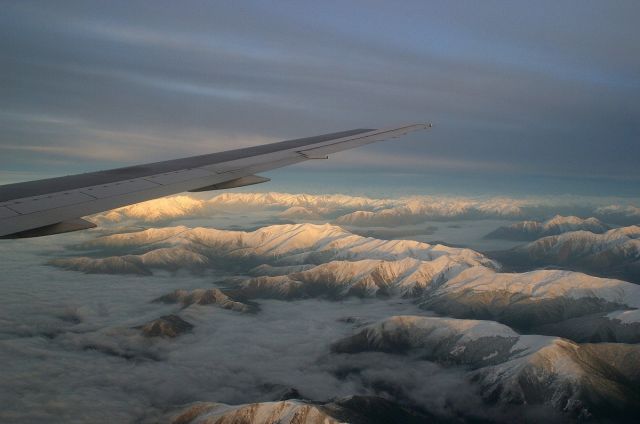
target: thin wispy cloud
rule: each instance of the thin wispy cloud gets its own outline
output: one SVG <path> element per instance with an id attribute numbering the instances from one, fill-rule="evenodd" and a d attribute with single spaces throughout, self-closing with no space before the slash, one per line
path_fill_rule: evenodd
<path id="1" fill-rule="evenodd" d="M 7 122 L 0 145 L 56 146 L 72 150 L 115 143 L 113 139 L 96 137 L 91 128 L 123 132 L 124 150 L 137 159 L 141 139 L 126 134 L 144 134 L 161 139 L 157 147 L 168 155 L 190 154 L 200 144 L 190 135 L 196 133 L 212 140 L 210 151 L 228 149 L 228 144 L 217 140 L 215 134 L 238 135 L 252 139 L 278 140 L 355 127 L 383 126 L 412 121 L 434 121 L 437 126 L 428 134 L 411 136 L 403 143 L 367 147 L 376 165 L 384 165 L 382 154 L 425 158 L 414 166 L 418 170 L 434 166 L 439 172 L 508 173 L 526 172 L 551 175 L 637 175 L 639 96 L 637 30 L 633 19 L 638 5 L 625 1 L 604 7 L 596 2 L 570 6 L 549 2 L 533 8 L 505 4 L 464 5 L 411 3 L 391 7 L 383 3 L 341 3 L 270 5 L 254 2 L 239 8 L 225 2 L 180 7 L 169 3 L 151 10 L 127 3 L 94 4 L 83 8 L 72 2 L 55 4 L 20 2 L 5 6 L 2 20 L 3 92 L 0 109 L 4 114 L 58 115 L 88 123 L 87 127 L 63 131 L 53 123 L 32 128 L 33 121 Z M 0 161 L 4 169 L 42 166 L 38 158 L 51 153 L 42 149 L 18 156 L 19 161 Z M 122 163 L 122 159 L 106 155 L 95 168 Z M 69 171 L 53 164 L 48 167 L 53 174 Z"/>

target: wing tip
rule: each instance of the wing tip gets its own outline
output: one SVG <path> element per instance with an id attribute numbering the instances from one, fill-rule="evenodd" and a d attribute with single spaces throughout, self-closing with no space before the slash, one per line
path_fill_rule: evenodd
<path id="1" fill-rule="evenodd" d="M 424 122 L 420 123 L 409 124 L 402 126 L 398 127 L 398 129 L 405 129 L 409 131 L 422 130 L 429 129 L 433 127 L 433 123 L 431 122 Z"/>

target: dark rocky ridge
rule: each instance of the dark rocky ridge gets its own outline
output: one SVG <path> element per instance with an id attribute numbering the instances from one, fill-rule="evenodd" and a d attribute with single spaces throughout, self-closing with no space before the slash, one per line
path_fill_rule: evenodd
<path id="1" fill-rule="evenodd" d="M 192 324 L 175 315 L 171 314 L 172 315 L 166 315 L 145 324 L 139 327 L 142 333 L 146 337 L 166 337 L 173 338 L 190 331 L 195 327 Z"/>

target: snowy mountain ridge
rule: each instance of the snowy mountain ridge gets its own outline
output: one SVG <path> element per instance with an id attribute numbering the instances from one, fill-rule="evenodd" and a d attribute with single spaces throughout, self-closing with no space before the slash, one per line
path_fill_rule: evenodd
<path id="1" fill-rule="evenodd" d="M 608 333 L 607 341 L 632 341 L 640 339 L 640 329 L 630 328 L 599 315 L 640 308 L 640 286 L 616 279 L 596 277 L 576 272 L 555 270 L 540 270 L 522 273 L 496 273 L 497 265 L 478 252 L 405 240 L 381 240 L 358 236 L 332 225 L 292 224 L 266 227 L 252 232 L 230 231 L 201 228 L 175 227 L 101 237 L 80 246 L 94 251 L 93 257 L 65 257 L 52 260 L 51 265 L 91 273 L 128 273 L 148 275 L 156 268 L 173 272 L 183 269 L 198 273 L 211 269 L 250 269 L 250 277 L 233 279 L 224 284 L 233 290 L 232 298 L 237 295 L 247 299 L 295 299 L 321 297 L 331 298 L 394 296 L 417 299 L 423 308 L 458 318 L 491 319 L 525 331 L 552 324 L 563 323 L 563 327 L 546 328 L 546 332 L 590 340 Z M 100 258 L 95 256 L 96 249 L 124 254 Z M 574 319 L 585 318 L 583 327 Z M 582 331 L 586 327 L 593 328 L 592 333 Z"/>
<path id="2" fill-rule="evenodd" d="M 536 221 L 523 221 L 512 224 L 508 226 L 498 228 L 485 236 L 486 239 L 495 239 L 518 240 L 529 241 L 548 236 L 561 234 L 566 232 L 582 230 L 597 233 L 603 233 L 611 228 L 594 217 L 584 219 L 574 216 L 566 216 L 556 215 L 550 219 L 542 222 Z"/>
<path id="3" fill-rule="evenodd" d="M 640 226 L 635 225 L 613 229 L 601 234 L 596 234 L 586 231 L 573 231 L 554 236 L 544 237 L 522 246 L 507 251 L 495 252 L 491 255 L 509 267 L 518 270 L 554 265 L 597 275 L 613 276 L 640 284 Z"/>
<path id="4" fill-rule="evenodd" d="M 210 228 L 188 228 L 183 226 L 158 229 L 151 229 L 138 232 L 106 236 L 81 244 L 80 249 L 125 249 L 137 247 L 151 250 L 140 256 L 148 255 L 157 250 L 162 249 L 164 258 L 172 252 L 184 256 L 186 250 L 205 257 L 258 258 L 272 264 L 294 265 L 308 263 L 321 263 L 333 260 L 350 260 L 371 259 L 394 260 L 409 258 L 430 261 L 442 256 L 450 256 L 469 265 L 483 265 L 493 267 L 497 265 L 479 253 L 469 249 L 448 247 L 440 244 L 435 245 L 409 240 L 382 240 L 355 235 L 339 227 L 328 224 L 321 225 L 309 224 L 293 224 L 264 227 L 252 232 L 218 230 Z M 71 268 L 73 260 L 61 260 L 58 264 L 68 263 Z"/>
<path id="5" fill-rule="evenodd" d="M 532 335 L 520 335 L 506 326 L 489 321 L 465 320 L 418 316 L 394 316 L 368 326 L 350 336 L 333 343 L 332 348 L 335 353 L 350 354 L 377 351 L 406 355 L 416 361 L 431 360 L 447 365 L 465 365 L 469 368 L 468 379 L 479 386 L 486 401 L 507 404 L 543 404 L 576 416 L 589 415 L 592 410 L 613 403 L 637 409 L 634 377 L 626 378 L 627 365 L 619 361 L 609 361 L 611 357 L 628 356 L 628 345 L 609 344 L 593 345 L 582 345 L 556 337 Z M 636 355 L 640 354 L 640 346 L 630 346 Z"/>

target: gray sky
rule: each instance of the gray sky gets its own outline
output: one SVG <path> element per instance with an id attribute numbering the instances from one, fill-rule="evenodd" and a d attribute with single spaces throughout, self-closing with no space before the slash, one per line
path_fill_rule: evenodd
<path id="1" fill-rule="evenodd" d="M 392 143 L 382 144 L 341 155 L 333 165 L 366 170 L 373 167 L 454 174 L 462 172 L 483 175 L 495 173 L 640 178 L 640 28 L 637 24 L 640 8 L 637 1 L 461 2 L 379 2 L 375 1 L 273 2 L 44 2 L 3 2 L 0 22 L 0 166 L 3 182 L 40 175 L 57 175 L 220 150 L 352 128 L 387 126 L 402 123 L 432 121 L 435 129 Z"/>

